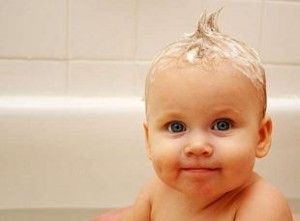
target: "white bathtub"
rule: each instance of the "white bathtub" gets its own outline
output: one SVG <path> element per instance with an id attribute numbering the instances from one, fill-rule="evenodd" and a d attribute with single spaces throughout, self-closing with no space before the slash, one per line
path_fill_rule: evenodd
<path id="1" fill-rule="evenodd" d="M 119 99 L 97 98 L 9 98 L 1 97 L 0 102 L 0 216 L 1 221 L 1 208 L 6 215 L 16 211 L 47 209 L 58 210 L 63 209 L 71 209 L 90 210 L 94 208 L 110 208 L 123 206 L 131 203 L 143 182 L 153 175 L 151 165 L 144 152 L 144 141 L 142 125 L 144 118 L 144 105 L 140 98 Z M 281 99 L 269 99 L 269 112 L 274 122 L 274 130 L 272 151 L 268 157 L 257 161 L 256 170 L 269 180 L 281 190 L 291 202 L 293 210 L 299 212 L 300 187 L 300 158 L 300 98 L 283 98 Z"/>

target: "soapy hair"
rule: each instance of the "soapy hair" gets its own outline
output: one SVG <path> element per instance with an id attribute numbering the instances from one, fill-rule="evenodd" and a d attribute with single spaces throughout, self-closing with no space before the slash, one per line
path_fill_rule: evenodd
<path id="1" fill-rule="evenodd" d="M 222 9 L 221 9 L 207 16 L 205 10 L 202 14 L 199 20 L 197 29 L 194 33 L 186 34 L 176 41 L 168 45 L 156 55 L 151 65 L 146 81 L 145 99 L 147 100 L 148 87 L 155 79 L 155 75 L 158 73 L 175 65 L 198 65 L 203 69 L 217 68 L 221 61 L 229 61 L 232 67 L 236 69 L 250 79 L 255 88 L 258 90 L 262 105 L 262 114 L 265 116 L 267 99 L 266 90 L 266 85 L 265 72 L 258 55 L 256 51 L 245 43 L 230 36 L 224 34 L 220 32 L 217 23 L 219 15 Z"/>

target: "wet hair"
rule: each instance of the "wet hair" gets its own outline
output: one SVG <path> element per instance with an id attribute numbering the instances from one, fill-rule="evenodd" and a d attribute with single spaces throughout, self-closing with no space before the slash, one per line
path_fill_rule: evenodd
<path id="1" fill-rule="evenodd" d="M 230 36 L 220 32 L 217 23 L 219 15 L 222 9 L 221 9 L 207 16 L 205 10 L 202 14 L 199 20 L 197 29 L 194 33 L 186 34 L 176 41 L 168 45 L 155 56 L 147 76 L 145 91 L 145 98 L 147 102 L 148 88 L 155 79 L 156 74 L 175 65 L 181 66 L 188 65 L 200 66 L 200 67 L 205 69 L 218 68 L 220 65 L 220 61 L 229 61 L 233 68 L 239 71 L 237 72 L 243 74 L 250 79 L 255 88 L 258 90 L 262 105 L 262 114 L 264 117 L 266 110 L 266 105 L 267 101 L 265 71 L 262 65 L 259 57 L 256 51 L 245 43 Z"/>

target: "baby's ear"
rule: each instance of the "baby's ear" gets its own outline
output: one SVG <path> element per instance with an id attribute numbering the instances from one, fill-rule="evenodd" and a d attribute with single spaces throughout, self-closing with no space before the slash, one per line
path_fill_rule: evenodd
<path id="1" fill-rule="evenodd" d="M 270 149 L 271 145 L 272 124 L 272 121 L 270 117 L 266 116 L 261 122 L 259 130 L 259 138 L 256 150 L 256 157 L 261 158 L 267 155 Z"/>
<path id="2" fill-rule="evenodd" d="M 143 126 L 144 126 L 145 139 L 146 143 L 146 148 L 147 154 L 149 159 L 152 160 L 152 155 L 150 143 L 149 136 L 149 128 L 147 122 L 144 122 Z"/>

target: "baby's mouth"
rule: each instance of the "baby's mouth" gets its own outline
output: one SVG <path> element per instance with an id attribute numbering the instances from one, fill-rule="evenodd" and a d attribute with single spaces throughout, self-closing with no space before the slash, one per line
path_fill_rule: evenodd
<path id="1" fill-rule="evenodd" d="M 182 168 L 181 171 L 185 173 L 193 175 L 193 174 L 196 175 L 209 175 L 220 171 L 222 169 L 218 168 L 202 167 L 190 167 L 186 168 Z"/>

